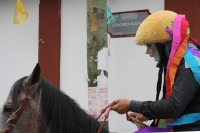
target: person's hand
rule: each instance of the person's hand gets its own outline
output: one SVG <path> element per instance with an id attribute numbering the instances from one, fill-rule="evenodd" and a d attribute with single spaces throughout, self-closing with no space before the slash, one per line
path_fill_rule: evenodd
<path id="1" fill-rule="evenodd" d="M 128 112 L 129 110 L 130 104 L 130 100 L 124 99 L 121 99 L 113 101 L 110 105 L 114 105 L 113 106 L 111 110 L 113 110 L 120 114 L 123 114 Z"/>
<path id="2" fill-rule="evenodd" d="M 130 112 L 132 113 L 129 113 L 129 117 L 133 117 L 141 121 L 142 122 L 146 121 L 148 119 L 142 115 L 142 114 L 134 112 Z"/>

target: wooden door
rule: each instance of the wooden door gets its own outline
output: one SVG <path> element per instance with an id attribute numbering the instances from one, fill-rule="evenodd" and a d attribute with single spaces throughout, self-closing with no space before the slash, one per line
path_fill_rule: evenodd
<path id="1" fill-rule="evenodd" d="M 39 45 L 38 54 L 39 54 L 38 58 L 41 69 L 41 73 L 42 77 L 43 77 L 50 82 L 55 86 L 59 88 L 60 86 L 60 51 L 61 23 L 61 17 L 60 13 L 61 9 L 61 0 L 40 0 L 39 9 Z"/>
<path id="2" fill-rule="evenodd" d="M 190 29 L 190 35 L 195 38 L 200 42 L 200 0 L 165 0 L 165 10 L 170 10 L 175 12 L 179 14 L 184 14 L 186 15 L 186 19 L 189 21 Z"/>

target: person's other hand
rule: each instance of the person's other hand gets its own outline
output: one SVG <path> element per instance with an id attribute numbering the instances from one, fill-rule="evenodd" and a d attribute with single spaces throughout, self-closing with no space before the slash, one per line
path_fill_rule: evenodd
<path id="1" fill-rule="evenodd" d="M 142 122 L 146 121 L 148 119 L 142 115 L 142 114 L 134 112 L 130 112 L 132 113 L 129 113 L 129 117 L 133 117 L 141 121 Z"/>
<path id="2" fill-rule="evenodd" d="M 130 104 L 130 100 L 124 99 L 118 99 L 120 100 L 116 100 L 111 103 L 111 105 L 113 105 L 112 109 L 110 110 L 113 110 L 120 114 L 123 114 L 128 112 L 129 110 Z"/>

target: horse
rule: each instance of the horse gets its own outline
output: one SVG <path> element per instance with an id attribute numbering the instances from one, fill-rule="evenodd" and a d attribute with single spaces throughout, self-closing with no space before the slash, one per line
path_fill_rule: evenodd
<path id="1" fill-rule="evenodd" d="M 38 63 L 37 63 L 31 74 L 28 76 L 23 77 L 19 79 L 14 83 L 6 100 L 4 104 L 1 112 L 0 125 L 0 133 L 9 133 L 7 132 L 16 133 L 97 133 L 100 127 L 100 123 L 83 109 L 80 106 L 76 101 L 53 85 L 51 83 L 40 76 L 40 67 Z M 109 131 L 102 127 L 101 133 L 109 133 Z"/>

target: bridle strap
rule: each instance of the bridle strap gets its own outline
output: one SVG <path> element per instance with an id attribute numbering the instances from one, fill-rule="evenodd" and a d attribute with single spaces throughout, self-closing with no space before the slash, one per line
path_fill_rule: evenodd
<path id="1" fill-rule="evenodd" d="M 16 115 L 21 107 L 21 106 L 14 112 L 12 112 L 12 113 L 5 123 L 4 124 L 2 128 L 1 126 L 0 133 L 4 133 L 2 132 L 9 126 L 11 121 L 16 117 Z"/>
<path id="2" fill-rule="evenodd" d="M 27 89 L 26 83 L 26 79 L 24 79 L 23 84 L 26 94 L 26 98 L 24 102 L 23 103 L 23 104 L 18 111 L 16 115 L 7 128 L 6 127 L 5 133 L 8 133 L 12 131 L 15 125 L 22 113 L 26 107 L 29 101 L 32 97 L 32 95 L 33 95 L 38 84 L 39 83 L 34 84 L 30 89 L 28 87 Z"/>

